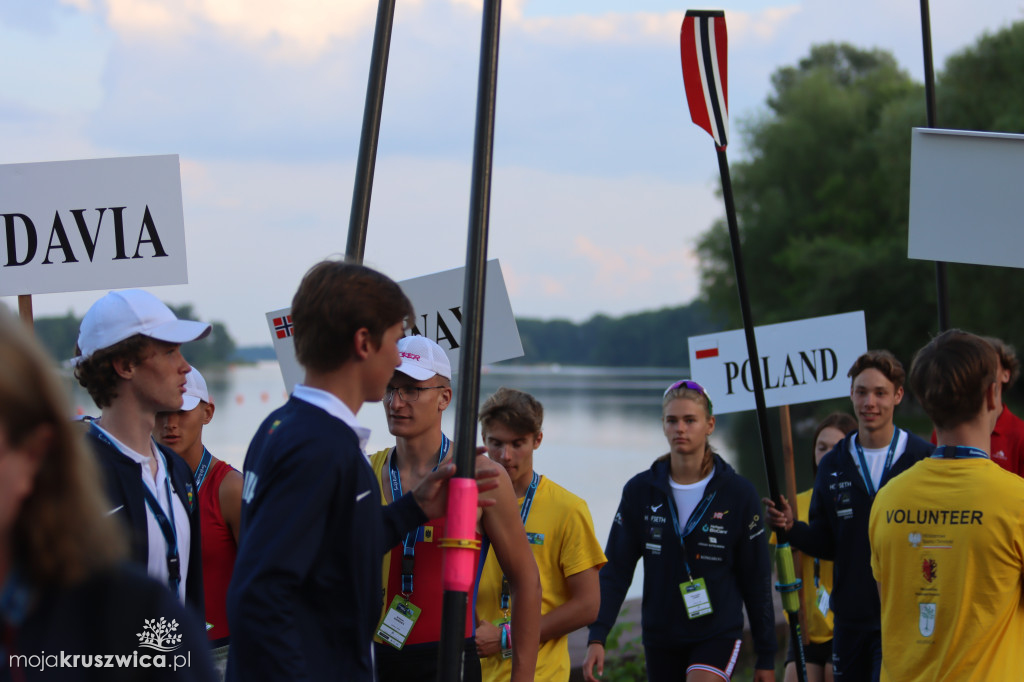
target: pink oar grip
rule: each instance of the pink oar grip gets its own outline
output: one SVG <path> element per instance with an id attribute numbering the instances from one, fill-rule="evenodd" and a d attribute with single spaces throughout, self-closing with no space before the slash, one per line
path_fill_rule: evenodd
<path id="1" fill-rule="evenodd" d="M 448 504 L 444 543 L 443 576 L 443 589 L 451 591 L 470 592 L 475 582 L 475 559 L 480 547 L 476 537 L 478 491 L 476 479 L 455 477 L 449 480 Z"/>

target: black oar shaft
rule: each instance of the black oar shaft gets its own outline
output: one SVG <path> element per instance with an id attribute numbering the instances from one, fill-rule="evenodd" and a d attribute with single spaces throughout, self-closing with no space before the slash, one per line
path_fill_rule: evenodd
<path id="1" fill-rule="evenodd" d="M 735 274 L 750 368 L 754 391 L 757 420 L 764 459 L 770 498 L 779 505 L 783 496 L 778 485 L 772 445 L 768 426 L 766 402 L 764 396 L 764 383 L 762 377 L 747 286 L 728 162 L 725 147 L 719 147 L 717 151 Z M 806 682 L 806 671 L 798 617 L 798 612 L 792 611 L 789 618 L 790 635 L 798 652 L 797 670 L 798 682 Z M 785 534 L 776 530 L 777 541 L 781 544 L 785 541 Z"/>
<path id="2" fill-rule="evenodd" d="M 358 152 L 346 253 L 347 258 L 354 262 L 362 263 L 364 255 L 378 142 L 395 5 L 395 0 L 379 0 L 363 118 L 363 122 Z"/>
<path id="3" fill-rule="evenodd" d="M 454 456 L 457 467 L 457 476 L 474 478 L 483 329 L 485 285 L 493 154 L 501 7 L 500 0 L 484 0 L 474 149 L 462 324 L 462 343 L 459 362 L 459 387 L 457 401 Z M 446 589 L 444 594 L 438 674 L 438 682 L 460 682 L 462 678 L 462 661 L 468 593 Z"/>
<path id="4" fill-rule="evenodd" d="M 921 0 L 920 5 L 926 102 L 927 128 L 937 128 L 937 113 L 930 22 L 929 0 Z M 938 318 L 939 333 L 950 329 L 947 277 L 946 272 L 946 263 L 937 260 L 935 265 Z"/>
<path id="5" fill-rule="evenodd" d="M 770 497 L 778 503 L 781 493 L 778 483 L 772 445 L 768 428 L 767 410 L 765 401 L 760 359 L 758 354 L 746 280 L 728 162 L 725 149 L 720 147 L 717 151 L 734 267 L 750 368 L 754 391 L 757 419 L 765 464 Z"/>

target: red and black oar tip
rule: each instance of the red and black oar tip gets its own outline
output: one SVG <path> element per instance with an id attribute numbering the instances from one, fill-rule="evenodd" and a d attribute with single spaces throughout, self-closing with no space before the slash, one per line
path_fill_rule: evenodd
<path id="1" fill-rule="evenodd" d="M 686 96 L 693 122 L 705 130 L 713 137 L 716 147 L 724 149 L 728 142 L 727 34 L 724 10 L 687 10 L 682 26 L 680 39 L 682 68 Z"/>

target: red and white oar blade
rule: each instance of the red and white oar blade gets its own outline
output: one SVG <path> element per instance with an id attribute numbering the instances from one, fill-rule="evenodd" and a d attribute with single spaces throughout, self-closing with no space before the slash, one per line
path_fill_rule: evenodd
<path id="1" fill-rule="evenodd" d="M 682 26 L 680 43 L 683 77 L 688 104 L 693 122 L 711 134 L 717 147 L 724 150 L 728 141 L 727 51 L 727 35 L 724 10 L 687 10 Z"/>

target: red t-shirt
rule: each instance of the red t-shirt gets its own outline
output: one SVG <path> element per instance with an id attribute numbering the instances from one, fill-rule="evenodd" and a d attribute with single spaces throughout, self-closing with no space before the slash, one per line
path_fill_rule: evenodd
<path id="1" fill-rule="evenodd" d="M 219 495 L 221 483 L 228 473 L 235 469 L 219 459 L 209 470 L 199 492 L 202 545 L 202 557 L 205 600 L 205 617 L 208 624 L 213 626 L 207 633 L 210 641 L 223 639 L 230 635 L 226 611 L 226 597 L 237 554 L 237 545 L 232 532 L 222 514 Z"/>
<path id="2" fill-rule="evenodd" d="M 1024 476 L 1024 421 L 1012 413 L 1005 403 L 993 430 L 991 437 L 989 453 L 992 460 L 1003 468 L 1013 473 Z M 938 443 L 934 428 L 930 439 L 933 444 Z"/>
<path id="3" fill-rule="evenodd" d="M 418 540 L 415 545 L 413 580 L 413 591 L 409 599 L 414 605 L 421 609 L 421 614 L 406 641 L 406 645 L 440 642 L 441 636 L 441 621 L 444 589 L 442 580 L 443 550 L 438 542 L 444 535 L 446 518 L 431 519 L 418 529 Z M 399 544 L 391 550 L 384 608 L 389 608 L 395 595 L 401 593 L 401 581 L 403 554 L 403 545 Z M 468 595 L 465 634 L 467 638 L 474 636 L 475 622 L 473 595 Z M 481 535 L 476 532 L 476 540 L 481 540 Z M 479 568 L 475 563 L 474 572 Z M 477 564 L 480 557 L 477 552 Z"/>

